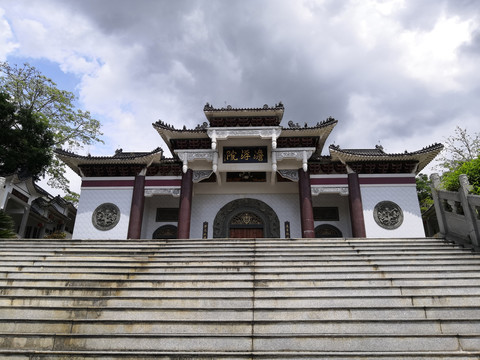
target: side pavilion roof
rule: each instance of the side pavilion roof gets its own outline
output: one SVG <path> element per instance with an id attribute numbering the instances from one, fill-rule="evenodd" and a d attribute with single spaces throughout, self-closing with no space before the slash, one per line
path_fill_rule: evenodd
<path id="1" fill-rule="evenodd" d="M 344 164 L 348 164 L 366 162 L 396 162 L 400 161 L 405 162 L 415 162 L 419 164 L 416 169 L 416 173 L 418 173 L 428 165 L 438 154 L 444 147 L 442 144 L 437 143 L 417 151 L 400 153 L 385 153 L 381 147 L 377 147 L 374 149 L 342 149 L 338 146 L 330 145 L 329 149 L 332 161 L 339 161 Z"/>
<path id="2" fill-rule="evenodd" d="M 114 164 L 123 165 L 141 165 L 148 166 L 155 162 L 159 162 L 162 158 L 163 150 L 159 147 L 150 152 L 123 152 L 122 149 L 117 150 L 113 156 L 93 156 L 89 155 L 85 156 L 76 154 L 62 149 L 56 149 L 55 152 L 59 158 L 63 161 L 75 172 L 82 177 L 79 167 L 83 165 L 116 165 Z"/>

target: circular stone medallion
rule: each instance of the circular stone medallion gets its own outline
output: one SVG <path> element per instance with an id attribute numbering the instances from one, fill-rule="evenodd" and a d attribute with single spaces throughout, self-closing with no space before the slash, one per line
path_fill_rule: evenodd
<path id="1" fill-rule="evenodd" d="M 391 201 L 380 201 L 375 207 L 373 213 L 374 218 L 377 224 L 381 227 L 386 229 L 391 230 L 398 228 L 403 222 L 403 212 L 401 208 L 395 203 Z"/>
<path id="2" fill-rule="evenodd" d="M 118 207 L 114 204 L 110 203 L 105 203 L 98 206 L 94 211 L 92 215 L 92 222 L 95 228 L 99 230 L 106 231 L 111 229 L 116 226 L 120 219 L 120 211 Z"/>

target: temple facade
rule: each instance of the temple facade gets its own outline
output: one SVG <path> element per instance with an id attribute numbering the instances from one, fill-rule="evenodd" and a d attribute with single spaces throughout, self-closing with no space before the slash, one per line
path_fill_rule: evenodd
<path id="1" fill-rule="evenodd" d="M 380 145 L 372 149 L 345 149 L 332 145 L 328 147 L 328 155 L 322 155 L 326 140 L 338 122 L 331 117 L 311 127 L 290 122 L 285 126 L 281 125 L 284 109 L 283 103 L 259 108 L 215 108 L 207 103 L 203 110 L 207 121 L 193 129 L 179 129 L 158 120 L 153 126 L 170 150 L 172 157 L 165 157 L 161 148 L 148 152 L 124 152 L 118 149 L 113 156 L 83 156 L 57 149 L 57 155 L 83 179 L 73 238 L 91 239 L 214 238 L 264 238 L 365 237 L 425 237 L 416 191 L 415 177 L 444 147 L 439 143 L 416 151 L 388 155 Z"/>

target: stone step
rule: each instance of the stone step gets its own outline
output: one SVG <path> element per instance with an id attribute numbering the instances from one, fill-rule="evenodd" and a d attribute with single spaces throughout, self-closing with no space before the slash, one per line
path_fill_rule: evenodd
<path id="1" fill-rule="evenodd" d="M 286 258 L 282 259 L 276 258 L 269 259 L 239 258 L 228 257 L 211 259 L 201 258 L 179 258 L 173 259 L 160 257 L 155 259 L 141 258 L 116 258 L 102 257 L 94 258 L 74 257 L 63 258 L 59 259 L 54 257 L 33 259 L 25 259 L 21 261 L 16 261 L 12 259 L 5 260 L 1 263 L 8 265 L 27 266 L 31 265 L 40 266 L 60 266 L 69 265 L 73 267 L 94 266 L 101 268 L 110 266 L 117 267 L 127 267 L 136 266 L 147 269 L 151 267 L 166 266 L 204 266 L 209 263 L 213 266 L 224 266 L 231 267 L 246 266 L 267 267 L 298 266 L 307 267 L 316 266 L 338 268 L 338 267 L 381 266 L 391 267 L 408 266 L 414 267 L 425 266 L 433 267 L 454 266 L 460 266 L 480 267 L 480 261 L 478 258 L 464 257 L 415 257 L 404 258 L 400 256 L 384 257 L 368 257 L 360 258 L 356 255 L 353 259 L 341 257 L 318 257 L 290 258 Z"/>
<path id="2" fill-rule="evenodd" d="M 214 257 L 219 255 L 224 256 L 306 256 L 318 255 L 320 256 L 335 255 L 349 255 L 360 254 L 364 255 L 389 254 L 419 254 L 423 255 L 438 254 L 470 254 L 464 249 L 439 246 L 425 247 L 418 246 L 412 247 L 360 247 L 328 248 L 316 247 L 302 248 L 291 247 L 283 248 L 279 247 L 265 248 L 253 247 L 245 248 L 219 247 L 187 249 L 181 248 L 161 248 L 150 250 L 135 251 L 131 249 L 107 249 L 103 248 L 93 249 L 86 249 L 68 248 L 53 250 L 39 248 L 35 249 L 4 249 L 0 250 L 0 256 L 58 256 L 59 252 L 63 256 L 88 256 L 92 255 L 96 256 L 107 256 L 111 257 L 120 256 L 152 256 L 156 257 L 163 256 L 190 257 L 194 256 L 203 257 L 203 256 Z"/>
<path id="3" fill-rule="evenodd" d="M 480 287 L 480 278 L 455 277 L 449 278 L 445 277 L 436 279 L 435 278 L 421 279 L 383 277 L 362 279 L 355 278 L 347 279 L 325 279 L 320 276 L 310 279 L 295 278 L 282 280 L 277 277 L 257 278 L 252 274 L 242 274 L 222 277 L 226 279 L 224 281 L 220 275 L 217 279 L 208 278 L 204 275 L 197 276 L 193 275 L 170 279 L 164 276 L 158 276 L 157 278 L 144 280 L 138 279 L 133 275 L 127 280 L 117 279 L 83 278 L 67 277 L 63 278 L 57 274 L 53 274 L 51 280 L 48 275 L 35 278 L 16 278 L 0 279 L 0 288 L 12 285 L 19 287 L 34 287 L 41 288 L 62 287 L 107 288 L 118 289 L 141 288 L 196 288 L 200 289 L 205 288 L 217 289 L 232 288 L 244 288 L 251 287 L 256 289 L 267 288 L 274 288 L 287 290 L 291 288 L 314 288 L 318 289 L 331 288 L 345 288 L 354 287 L 358 288 L 379 287 L 406 287 L 415 286 L 432 287 L 459 286 Z"/>
<path id="4" fill-rule="evenodd" d="M 117 296 L 140 297 L 234 297 L 253 296 L 254 291 L 256 298 L 265 297 L 269 298 L 288 297 L 309 297 L 348 296 L 432 296 L 459 295 L 480 295 L 480 288 L 476 286 L 437 286 L 425 287 L 421 286 L 397 287 L 364 287 L 334 288 L 330 287 L 322 288 L 287 288 L 259 287 L 254 289 L 250 287 L 242 288 L 241 287 L 216 289 L 210 288 L 133 288 L 69 287 L 45 287 L 7 286 L 0 288 L 0 295 L 33 296 L 43 296 L 47 295 L 60 296 Z"/>
<path id="5" fill-rule="evenodd" d="M 109 351 L 64 351 L 8 350 L 0 350 L 0 354 L 9 360 L 17 360 L 46 359 L 50 360 L 59 359 L 63 360 L 68 359 L 84 360 L 87 359 L 107 359 L 111 360 L 140 359 L 170 360 L 191 359 L 197 359 L 202 360 L 209 359 L 232 360 L 257 359 L 280 359 L 287 360 L 310 359 L 395 359 L 424 360 L 436 360 L 440 359 L 445 360 L 478 360 L 480 352 L 472 351 L 465 352 L 445 351 L 440 352 L 432 351 L 425 352 L 421 351 L 410 351 L 392 352 L 380 351 L 376 352 L 362 351 L 351 352 L 337 351 L 333 352 L 323 351 L 309 351 L 305 352 L 297 351 L 289 351 L 277 352 L 273 351 L 219 352 L 208 351 L 204 352 L 197 351 L 193 352 L 183 351 L 117 351 L 113 352 Z"/>
<path id="6" fill-rule="evenodd" d="M 43 245 L 47 246 L 56 245 L 98 245 L 99 243 L 107 245 L 138 247 L 167 244 L 192 244 L 196 245 L 200 244 L 204 245 L 215 244 L 240 244 L 244 243 L 253 244 L 306 244 L 317 243 L 326 244 L 330 243 L 337 244 L 345 244 L 343 243 L 354 244 L 363 243 L 367 244 L 372 243 L 376 244 L 381 243 L 399 243 L 404 244 L 415 243 L 440 243 L 450 245 L 455 244 L 440 238 L 342 238 L 308 238 L 310 239 L 296 238 L 286 239 L 279 238 L 275 239 L 265 238 L 218 238 L 214 239 L 140 239 L 116 239 L 112 240 L 66 239 L 57 240 L 53 239 L 5 239 L 0 246 L 21 245 L 27 244 L 30 245 Z"/>
<path id="7" fill-rule="evenodd" d="M 167 321 L 214 321 L 218 320 L 227 321 L 279 321 L 291 321 L 360 320 L 376 320 L 387 319 L 391 321 L 395 320 L 416 319 L 480 319 L 480 307 L 390 307 L 374 308 L 368 307 L 342 308 L 338 307 L 332 308 L 299 308 L 291 309 L 259 308 L 234 308 L 180 308 L 176 307 L 170 308 L 161 307 L 149 308 L 128 308 L 122 307 L 118 308 L 110 307 L 106 308 L 99 306 L 85 307 L 73 306 L 69 308 L 58 307 L 9 306 L 0 308 L 0 319 L 15 321 L 19 319 L 82 320 L 91 319 L 117 321 L 142 321 L 146 320 Z"/>
<path id="8" fill-rule="evenodd" d="M 253 330 L 251 320 L 210 320 L 195 321 L 189 320 L 137 320 L 133 321 L 92 319 L 88 320 L 76 319 L 72 320 L 62 319 L 57 320 L 47 319 L 18 319 L 16 320 L 0 320 L 0 326 L 3 332 L 39 334 L 52 333 L 77 334 L 100 334 L 104 335 L 145 333 L 160 334 L 199 334 L 203 333 L 216 334 L 235 333 L 233 334 L 251 335 Z M 388 321 L 382 320 L 328 320 L 288 321 L 255 321 L 254 331 L 263 334 L 378 334 L 426 335 L 465 334 L 478 332 L 480 319 L 431 320 L 427 319 L 401 319 Z"/>
<path id="9" fill-rule="evenodd" d="M 0 279 L 31 279 L 41 277 L 45 279 L 65 278 L 72 279 L 105 279 L 110 280 L 114 279 L 125 280 L 132 278 L 137 280 L 164 279 L 178 279 L 187 276 L 203 277 L 209 279 L 222 278 L 222 279 L 243 277 L 249 279 L 253 273 L 256 280 L 275 279 L 319 279 L 323 280 L 340 279 L 369 279 L 373 278 L 406 279 L 456 278 L 473 279 L 480 278 L 480 272 L 475 269 L 456 271 L 449 269 L 430 269 L 421 271 L 410 269 L 405 270 L 391 269 L 383 270 L 377 267 L 370 266 L 365 269 L 357 269 L 353 273 L 351 268 L 342 268 L 330 269 L 322 267 L 288 267 L 282 268 L 266 267 L 192 267 L 174 268 L 170 267 L 150 268 L 148 272 L 138 272 L 135 267 L 127 268 L 103 268 L 99 269 L 95 267 L 70 269 L 66 267 L 15 267 L 3 267 L 4 271 L 0 271 Z"/>
<path id="10" fill-rule="evenodd" d="M 297 252 L 312 251 L 320 251 L 324 252 L 335 251 L 356 251 L 369 250 L 376 251 L 383 250 L 388 251 L 417 250 L 432 251 L 430 250 L 451 251 L 456 251 L 460 250 L 466 252 L 467 250 L 457 245 L 447 245 L 439 243 L 393 244 L 380 244 L 376 243 L 366 244 L 323 244 L 319 243 L 313 244 L 267 244 L 263 245 L 253 244 L 213 244 L 204 245 L 200 244 L 190 245 L 178 245 L 164 244 L 156 246 L 133 247 L 112 245 L 108 246 L 102 245 L 83 245 L 38 246 L 34 247 L 25 245 L 21 246 L 0 246 L 0 253 L 16 252 L 21 253 L 36 253 L 40 254 L 47 253 L 93 253 L 93 252 L 118 254 L 125 253 L 188 252 L 220 252 L 225 251 L 244 252 L 248 252 L 252 251 L 261 252 L 272 250 L 280 252 L 285 251 L 293 251 Z"/>
<path id="11" fill-rule="evenodd" d="M 94 297 L 78 296 L 10 296 L 0 295 L 0 306 L 72 307 L 78 306 L 83 307 L 104 306 L 102 307 L 151 308 L 161 307 L 172 308 L 222 308 L 226 309 L 233 308 L 253 308 L 254 299 L 250 296 L 222 297 L 153 297 L 99 296 Z M 362 296 L 292 297 L 255 298 L 255 306 L 261 308 L 296 309 L 300 308 L 371 307 L 379 308 L 404 307 L 443 307 L 471 307 L 480 305 L 480 295 L 446 295 L 442 297 L 434 296 L 371 296 L 366 295 Z"/>
<path id="12" fill-rule="evenodd" d="M 31 269 L 36 272 L 16 271 L 0 272 L 0 279 L 9 280 L 46 280 L 59 281 L 82 280 L 109 281 L 190 281 L 217 281 L 221 280 L 258 281 L 268 281 L 274 283 L 280 280 L 285 281 L 316 281 L 329 283 L 335 281 L 365 281 L 382 279 L 392 281 L 395 286 L 397 282 L 410 281 L 421 281 L 426 283 L 430 282 L 458 280 L 458 284 L 464 282 L 473 284 L 480 280 L 480 272 L 474 270 L 453 272 L 448 270 L 424 271 L 384 271 L 380 270 L 360 271 L 353 273 L 344 271 L 328 272 L 301 272 L 297 269 L 289 272 L 280 272 L 285 269 L 273 269 L 278 272 L 245 268 L 234 270 L 225 268 L 213 269 L 206 270 L 192 268 L 190 273 L 185 271 L 180 273 L 159 272 L 137 273 L 133 270 L 129 272 L 99 272 L 95 270 L 70 272 L 66 268 L 62 271 L 42 271 L 42 269 Z"/>
<path id="13" fill-rule="evenodd" d="M 15 269 L 19 271 L 37 270 L 41 269 L 52 270 L 65 268 L 77 273 L 87 271 L 131 271 L 149 273 L 153 272 L 178 271 L 187 271 L 191 273 L 195 270 L 210 270 L 222 269 L 226 271 L 238 271 L 243 269 L 249 271 L 278 272 L 299 269 L 303 271 L 316 272 L 350 272 L 380 270 L 390 271 L 480 271 L 480 261 L 475 259 L 435 260 L 397 260 L 376 260 L 344 261 L 335 260 L 321 261 L 287 261 L 283 264 L 277 261 L 213 261 L 209 262 L 203 261 L 182 261 L 160 262 L 153 261 L 147 262 L 90 261 L 34 261 L 17 264 L 12 261 L 4 264 L 0 269 Z"/>
<path id="14" fill-rule="evenodd" d="M 66 350 L 75 351 L 178 351 L 184 352 L 193 351 L 207 352 L 213 349 L 219 352 L 247 352 L 251 349 L 258 352 L 286 352 L 301 351 L 341 352 L 347 349 L 349 353 L 362 352 L 382 352 L 388 355 L 387 349 L 391 352 L 453 352 L 462 349 L 462 351 L 478 351 L 480 339 L 480 335 L 450 335 L 446 334 L 424 335 L 417 335 L 363 334 L 359 336 L 355 334 L 320 334 L 316 335 L 304 334 L 258 334 L 252 339 L 250 335 L 232 334 L 211 334 L 205 333 L 201 335 L 193 334 L 84 334 L 37 334 L 33 333 L 25 334 L 0 333 L 0 349 L 34 349 L 46 351 Z"/>

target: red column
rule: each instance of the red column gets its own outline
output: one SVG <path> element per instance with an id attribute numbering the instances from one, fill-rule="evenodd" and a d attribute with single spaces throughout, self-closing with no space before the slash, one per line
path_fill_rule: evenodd
<path id="1" fill-rule="evenodd" d="M 178 239 L 189 239 L 190 235 L 191 209 L 192 197 L 193 183 L 192 181 L 193 171 L 189 168 L 186 173 L 183 173 L 182 178 L 180 200 L 179 210 L 178 227 Z"/>
<path id="2" fill-rule="evenodd" d="M 301 218 L 302 238 L 315 238 L 314 222 L 312 201 L 310 180 L 309 173 L 300 168 L 298 171 L 299 177 L 299 185 L 300 207 Z"/>
<path id="3" fill-rule="evenodd" d="M 145 176 L 141 175 L 137 175 L 135 178 L 132 199 L 130 214 L 128 232 L 127 239 L 140 239 L 141 235 L 142 221 L 143 221 L 144 203 L 145 199 L 144 196 L 145 180 Z"/>
<path id="4" fill-rule="evenodd" d="M 359 178 L 357 173 L 349 173 L 348 178 L 349 198 L 350 214 L 352 230 L 352 237 L 357 238 L 366 237 L 366 233 L 363 212 L 363 208 L 360 189 Z"/>

